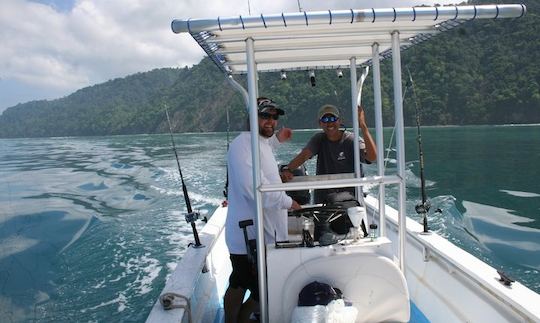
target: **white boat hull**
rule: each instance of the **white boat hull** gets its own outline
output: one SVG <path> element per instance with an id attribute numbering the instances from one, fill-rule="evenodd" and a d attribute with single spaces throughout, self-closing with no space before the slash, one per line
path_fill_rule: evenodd
<path id="1" fill-rule="evenodd" d="M 435 322 L 540 322 L 540 295 L 529 289 L 517 281 L 510 286 L 506 286 L 499 282 L 499 276 L 497 270 L 435 233 L 427 235 L 421 234 L 423 226 L 408 217 L 407 222 L 407 239 L 405 255 L 407 262 L 405 273 L 409 288 L 411 299 L 429 320 Z M 396 210 L 386 206 L 386 219 L 387 235 L 393 243 L 394 254 L 397 254 L 397 223 L 398 215 Z M 378 201 L 374 198 L 368 197 L 365 202 L 371 210 L 378 208 Z"/>
<path id="2" fill-rule="evenodd" d="M 407 220 L 406 266 L 405 275 L 410 299 L 429 321 L 436 322 L 540 322 L 540 295 L 534 292 L 517 282 L 508 287 L 498 281 L 498 275 L 495 269 L 436 234 L 421 235 L 422 226 L 411 219 Z M 189 248 L 168 280 L 162 294 L 172 292 L 184 295 L 190 300 L 192 322 L 222 322 L 222 300 L 231 270 L 227 248 L 225 244 L 223 227 L 226 216 L 226 208 L 219 207 L 200 233 L 201 241 L 206 247 L 201 249 Z M 188 310 L 183 307 L 165 311 L 158 300 L 146 321 L 150 323 L 179 322 L 189 322 Z M 386 210 L 387 218 L 387 236 L 392 242 L 389 248 L 391 254 L 397 255 L 397 211 L 387 206 Z M 378 206 L 378 201 L 369 196 L 366 201 L 370 214 Z M 358 314 L 358 323 L 371 316 Z M 272 289 L 269 289 L 269 304 L 273 307 L 272 300 Z M 270 307 L 271 318 L 275 310 Z M 186 303 L 176 299 L 179 304 Z M 280 317 L 276 320 L 280 321 L 284 318 Z M 269 260 L 269 267 L 273 266 Z"/>

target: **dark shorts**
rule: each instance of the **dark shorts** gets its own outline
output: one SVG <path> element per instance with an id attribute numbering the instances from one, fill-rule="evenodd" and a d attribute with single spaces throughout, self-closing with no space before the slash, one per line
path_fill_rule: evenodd
<path id="1" fill-rule="evenodd" d="M 250 290 L 251 296 L 255 301 L 259 300 L 258 278 L 256 269 L 248 260 L 247 255 L 239 255 L 231 254 L 230 257 L 232 265 L 232 272 L 229 278 L 229 286 L 233 288 L 242 288 L 246 290 Z"/>

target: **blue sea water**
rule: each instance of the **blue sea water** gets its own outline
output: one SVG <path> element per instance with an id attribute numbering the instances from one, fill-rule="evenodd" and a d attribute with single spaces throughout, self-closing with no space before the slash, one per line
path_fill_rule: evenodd
<path id="1" fill-rule="evenodd" d="M 0 140 L 0 322 L 61 322 L 88 321 L 143 322 L 173 269 L 192 238 L 190 226 L 184 221 L 185 206 L 179 183 L 179 177 L 168 134 L 106 137 L 22 139 Z M 491 265 L 506 272 L 535 291 L 540 291 L 540 125 L 524 126 L 424 127 L 422 131 L 426 168 L 427 192 L 433 205 L 430 220 L 431 228 Z M 194 208 L 208 217 L 221 202 L 225 176 L 226 135 L 222 133 L 205 134 L 176 134 L 175 138 L 183 173 Z M 409 215 L 416 218 L 413 207 L 419 200 L 419 180 L 416 129 L 406 129 L 407 155 L 407 204 Z M 292 142 L 282 145 L 277 156 L 279 161 L 287 163 L 303 146 L 314 131 L 302 131 L 295 134 Z M 395 168 L 395 153 L 388 148 L 387 169 L 390 174 Z M 388 188 L 389 204 L 395 203 L 395 189 Z M 377 165 L 368 165 L 365 169 L 368 174 L 375 174 Z M 385 140 L 390 140 L 392 129 L 385 129 Z M 314 162 L 310 161 L 307 169 L 313 172 Z M 432 212 L 439 207 L 442 213 Z"/>

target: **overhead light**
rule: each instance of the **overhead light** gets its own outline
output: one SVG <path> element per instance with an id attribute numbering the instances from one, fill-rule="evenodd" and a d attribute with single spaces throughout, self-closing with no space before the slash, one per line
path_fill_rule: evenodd
<path id="1" fill-rule="evenodd" d="M 287 77 L 286 73 L 283 69 L 280 74 L 280 79 L 282 80 L 286 80 L 287 78 Z"/>
<path id="2" fill-rule="evenodd" d="M 339 67 L 336 72 L 338 78 L 342 78 L 343 77 L 343 73 L 341 69 Z"/>
<path id="3" fill-rule="evenodd" d="M 310 82 L 312 87 L 314 87 L 316 85 L 315 78 L 315 74 L 314 70 L 310 70 L 309 72 Z"/>

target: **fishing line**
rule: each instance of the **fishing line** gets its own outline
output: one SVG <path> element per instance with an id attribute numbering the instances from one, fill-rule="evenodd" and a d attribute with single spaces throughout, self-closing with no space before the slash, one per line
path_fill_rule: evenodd
<path id="1" fill-rule="evenodd" d="M 183 177 L 175 143 L 173 136 L 172 128 L 169 115 L 167 106 L 165 106 L 165 110 L 168 123 L 171 140 L 173 149 L 176 159 L 178 169 L 182 185 L 182 189 L 188 213 L 186 214 L 185 218 L 187 222 L 191 224 L 192 229 L 195 241 L 194 247 L 199 248 L 204 247 L 200 242 L 196 226 L 195 227 L 195 222 L 199 217 L 200 214 L 197 212 L 193 212 L 187 189 Z M 189 244 L 192 245 L 192 243 Z"/>
<path id="2" fill-rule="evenodd" d="M 407 65 L 406 67 L 409 76 L 409 80 L 411 85 L 413 96 L 415 103 L 415 110 L 417 130 L 417 141 L 419 145 L 419 156 L 421 184 L 421 190 L 422 202 L 416 205 L 415 209 L 418 214 L 422 215 L 423 232 L 428 234 L 429 230 L 427 219 L 427 214 L 431 206 L 426 194 L 424 170 L 424 162 L 420 128 L 420 123 L 419 104 L 411 74 Z M 387 150 L 386 156 L 384 160 L 384 171 L 386 171 L 388 163 L 396 128 L 396 124 L 395 124 L 392 131 Z M 405 85 L 402 103 L 404 103 L 409 87 Z M 372 221 L 374 220 L 375 210 L 372 211 Z M 436 211 L 442 213 L 442 210 L 438 209 Z"/>
<path id="3" fill-rule="evenodd" d="M 392 144 L 394 139 L 395 133 L 397 126 L 397 121 L 392 129 L 392 131 L 391 135 L 386 152 L 386 156 L 384 160 L 383 174 L 385 174 L 389 160 L 390 154 L 392 148 Z M 408 88 L 406 86 L 403 92 L 402 103 L 403 104 L 404 103 L 407 93 Z M 375 219 L 375 209 L 373 209 L 371 216 L 371 223 L 374 223 Z"/>

